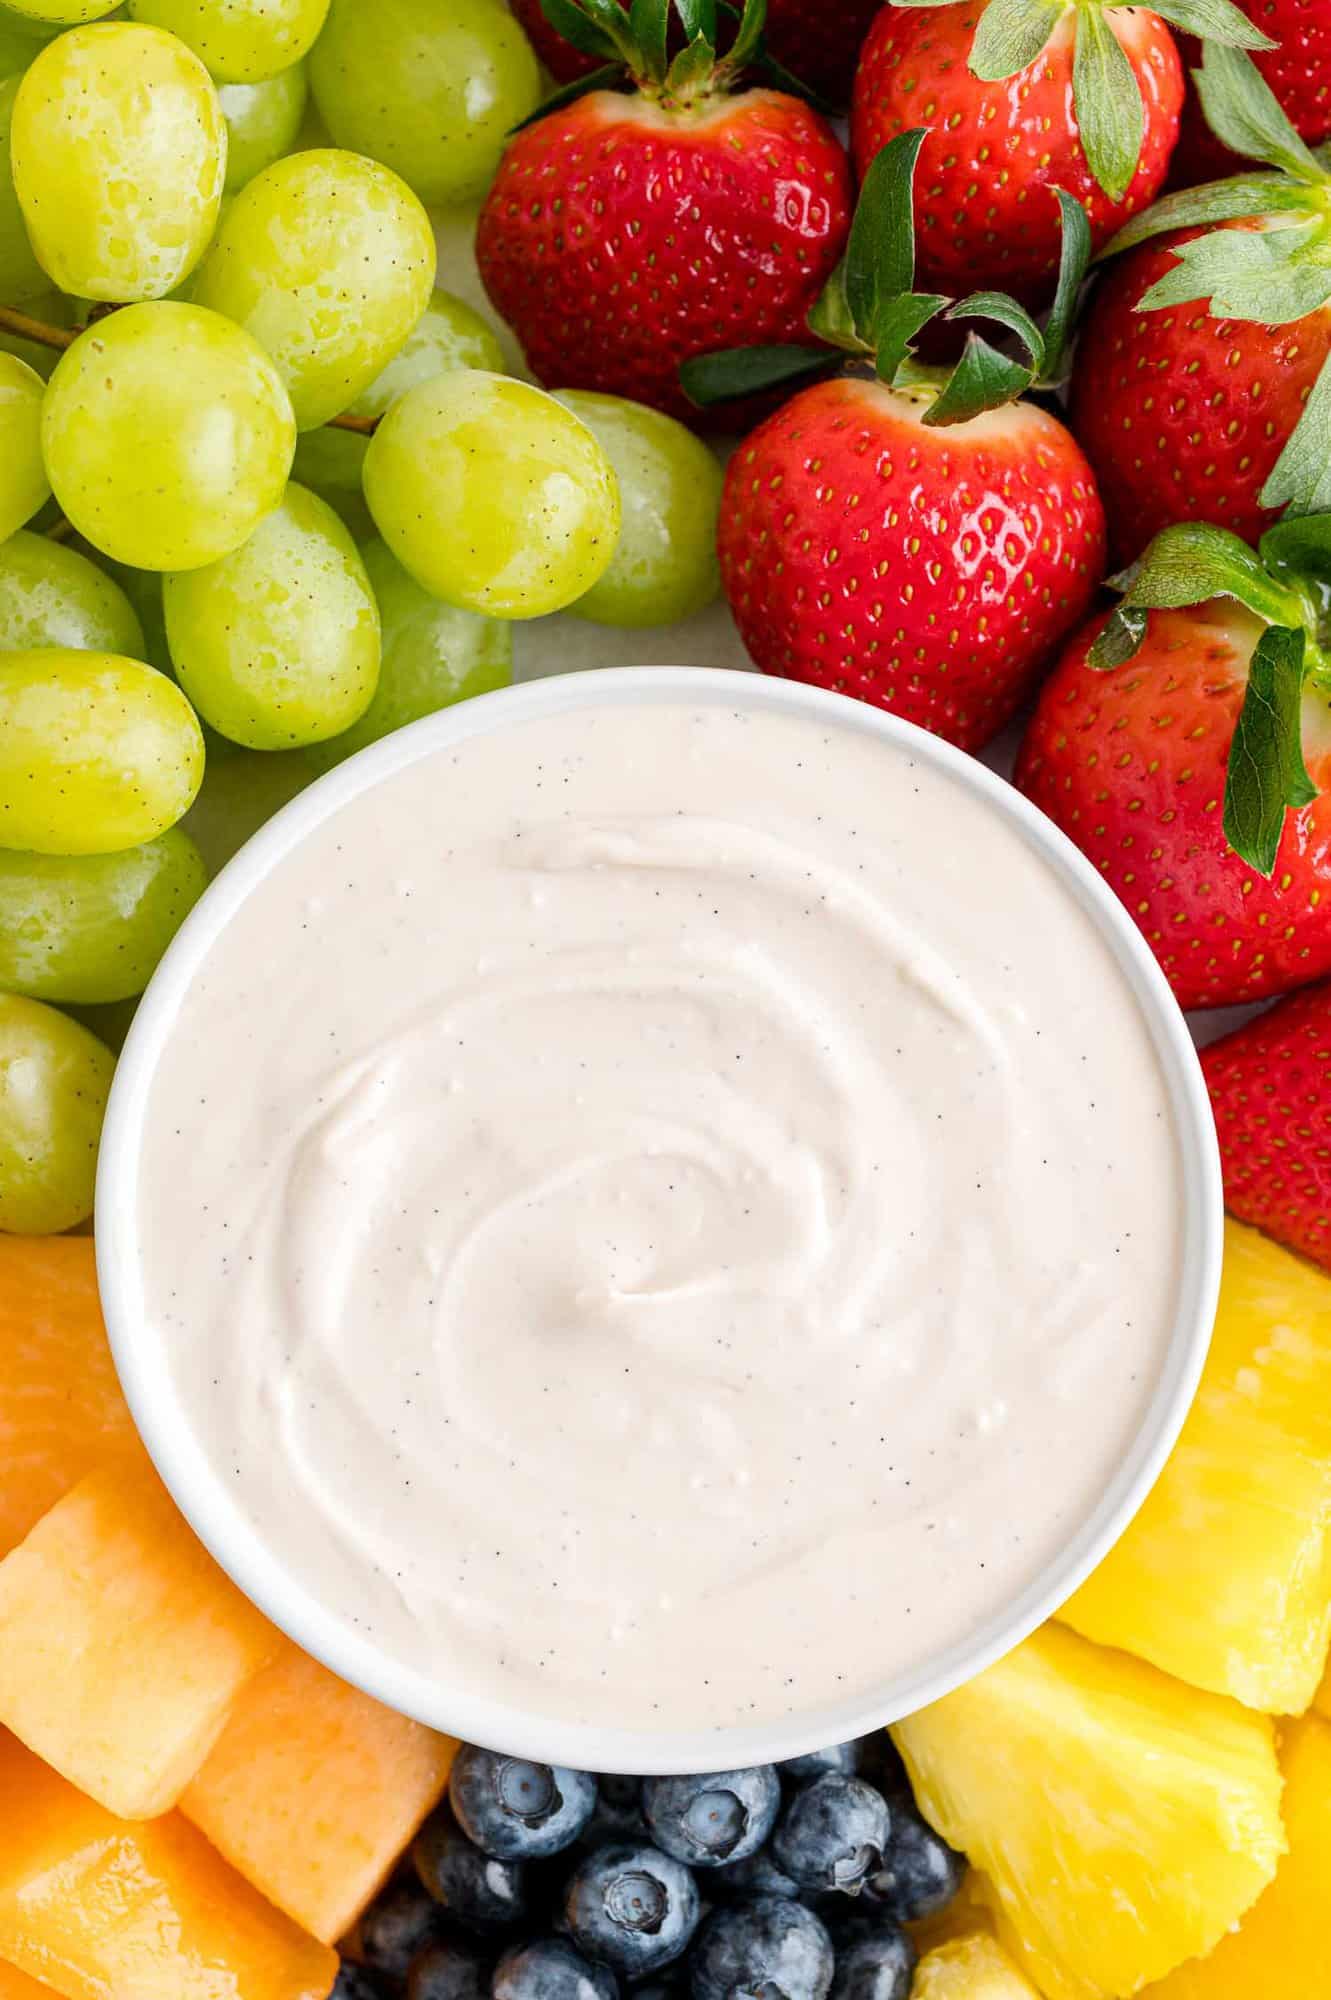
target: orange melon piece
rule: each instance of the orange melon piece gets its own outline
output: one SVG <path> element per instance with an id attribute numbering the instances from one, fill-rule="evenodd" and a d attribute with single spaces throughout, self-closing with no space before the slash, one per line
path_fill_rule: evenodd
<path id="1" fill-rule="evenodd" d="M 52 1989 L 39 1983 L 17 1968 L 0 1961 L 0 2000 L 51 2000 Z"/>
<path id="2" fill-rule="evenodd" d="M 179 1802 L 182 1810 L 239 1872 L 303 1927 L 329 1944 L 341 1937 L 382 1885 L 393 1865 L 444 1791 L 457 1744 L 397 1714 L 350 1686 L 292 1646 L 243 1690 L 215 1747 Z"/>
<path id="3" fill-rule="evenodd" d="M 209 1753 L 240 1690 L 282 1644 L 273 1628 L 232 1585 L 198 1542 L 146 1461 L 107 1466 L 83 1479 L 0 1563 L 0 1721 L 79 1789 L 122 1818 L 147 1818 L 169 1809 Z"/>
<path id="4" fill-rule="evenodd" d="M 0 1735 L 0 1956 L 69 2000 L 327 2000 L 337 1974 L 338 1957 L 264 1902 L 178 1813 L 144 1823 L 123 1822 L 77 1791 L 9 1736 Z"/>
<path id="5" fill-rule="evenodd" d="M 1237 1927 L 1204 1959 L 1191 1961 L 1145 1991 L 1151 2000 L 1265 2000 L 1326 2000 L 1328 1989 L 1326 1937 L 1327 1886 L 1331 1881 L 1331 1726 L 1313 1715 L 1285 1728 L 1280 1756 L 1285 1778 L 1284 1813 L 1289 1849 L 1270 1885 Z"/>
<path id="6" fill-rule="evenodd" d="M 134 1447 L 135 1430 L 118 1385 L 99 1306 L 92 1240 L 72 1237 L 24 1238 L 0 1234 L 0 1557 L 7 1553 L 78 1480 L 112 1454 Z"/>

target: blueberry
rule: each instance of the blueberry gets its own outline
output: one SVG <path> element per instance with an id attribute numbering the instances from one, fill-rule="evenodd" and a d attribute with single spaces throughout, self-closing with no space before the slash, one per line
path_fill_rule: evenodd
<path id="1" fill-rule="evenodd" d="M 943 1909 L 959 1891 L 967 1869 L 966 1859 L 937 1835 L 909 1802 L 897 1801 L 891 1809 L 891 1832 L 879 1866 L 865 1879 L 862 1900 L 900 1922 L 916 1921 Z"/>
<path id="2" fill-rule="evenodd" d="M 567 1940 L 552 1938 L 513 1948 L 501 1960 L 494 1976 L 493 2000 L 619 2000 L 619 1984 L 613 1972 L 603 1965 L 589 1963 Z"/>
<path id="3" fill-rule="evenodd" d="M 708 1892 L 719 1902 L 736 1902 L 748 1900 L 760 1894 L 794 1898 L 800 1895 L 799 1885 L 776 1865 L 767 1847 L 736 1862 L 731 1862 L 712 1870 L 706 1878 Z"/>
<path id="4" fill-rule="evenodd" d="M 642 1785 L 643 1810 L 652 1838 L 663 1851 L 690 1865 L 707 1869 L 749 1857 L 764 1845 L 772 1829 L 781 1800 L 779 1780 L 772 1765 L 706 1775 L 648 1778 Z"/>
<path id="5" fill-rule="evenodd" d="M 627 1977 L 649 1973 L 679 1958 L 687 1948 L 700 1918 L 698 1889 L 688 1868 L 644 1842 L 619 1842 L 602 1848 L 582 1861 L 571 1877 L 566 1892 L 564 1924 L 576 1945 L 592 1960 L 603 1961 Z"/>
<path id="6" fill-rule="evenodd" d="M 830 2000 L 906 2000 L 912 1987 L 917 1958 L 916 1950 L 908 1935 L 888 1919 L 874 1923 L 856 1922 L 837 1942 L 835 1975 Z"/>
<path id="7" fill-rule="evenodd" d="M 474 1940 L 449 1936 L 429 1944 L 412 1963 L 407 1979 L 406 2000 L 490 2000 L 492 1955 Z"/>
<path id="8" fill-rule="evenodd" d="M 439 1932 L 441 1912 L 420 1881 L 408 1878 L 392 1882 L 365 1912 L 359 1926 L 359 1956 L 367 1967 L 394 1981 L 404 1979 L 411 1961 Z"/>
<path id="9" fill-rule="evenodd" d="M 596 1803 L 596 1783 L 590 1774 L 497 1755 L 473 1746 L 462 1746 L 451 1769 L 449 1796 L 455 1819 L 466 1835 L 489 1855 L 510 1859 L 532 1859 L 552 1855 L 571 1845 L 589 1821 Z"/>
<path id="10" fill-rule="evenodd" d="M 807 1782 L 829 1771 L 851 1776 L 858 1771 L 859 1740 L 854 1740 L 786 1760 L 777 1767 L 782 1778 L 799 1783 Z"/>
<path id="11" fill-rule="evenodd" d="M 446 1806 L 440 1808 L 425 1823 L 413 1844 L 413 1858 L 422 1884 L 453 1920 L 469 1929 L 491 1932 L 520 1928 L 528 1917 L 533 1889 L 527 1866 L 523 1862 L 486 1856 L 465 1837 Z"/>
<path id="12" fill-rule="evenodd" d="M 701 1927 L 691 1959 L 693 2000 L 823 2000 L 830 1990 L 835 1963 L 829 1932 L 814 1913 L 798 1903 L 781 1897 L 759 1897 L 750 1903 L 715 1910 Z"/>
<path id="13" fill-rule="evenodd" d="M 345 1959 L 341 1963 L 329 2000 L 388 2000 L 389 1989 L 369 1971 Z"/>
<path id="14" fill-rule="evenodd" d="M 890 1833 L 891 1815 L 883 1796 L 860 1778 L 829 1771 L 793 1793 L 780 1816 L 771 1844 L 775 1863 L 805 1890 L 837 1889 L 856 1895 L 866 1877 L 878 1867 Z"/>

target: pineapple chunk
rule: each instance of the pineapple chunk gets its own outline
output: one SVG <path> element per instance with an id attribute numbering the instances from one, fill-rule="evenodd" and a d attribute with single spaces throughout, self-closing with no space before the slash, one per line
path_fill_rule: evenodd
<path id="1" fill-rule="evenodd" d="M 1149 1991 L 1150 2000 L 1260 2000 L 1327 2000 L 1328 1980 L 1325 1928 L 1327 1888 L 1331 1881 L 1331 1727 L 1314 1716 L 1287 1726 L 1281 1749 L 1286 1783 L 1285 1816 L 1290 1849 L 1271 1884 L 1235 1932 L 1224 1938 L 1207 1958 L 1189 1962 Z"/>
<path id="2" fill-rule="evenodd" d="M 18 1969 L 4 1962 L 0 1962 L 0 2000 L 51 2000 L 52 1988 L 42 1985 Z M 51 1239 L 57 1241 L 66 1239 Z"/>
<path id="3" fill-rule="evenodd" d="M 444 1792 L 457 1743 L 381 1706 L 291 1646 L 240 1694 L 220 1738 L 180 1801 L 180 1809 L 245 1878 L 288 1915 L 327 1944 L 342 1936 L 389 1875 L 392 1866 Z"/>
<path id="4" fill-rule="evenodd" d="M 912 1990 L 912 2000 L 1041 2000 L 1041 1996 L 994 1937 L 982 1930 L 938 1945 L 924 1955 L 920 1961 Z"/>
<path id="5" fill-rule="evenodd" d="M 1047 1626 L 978 1678 L 893 1729 L 922 1809 L 935 1827 L 985 1873 L 975 1891 L 992 1906 L 1001 1940 L 1048 2000 L 1118 2000 L 1213 1947 L 1271 1881 L 1284 1844 L 1279 1808 L 1281 1784 L 1272 1723 L 1222 1698 L 1192 1689 L 1123 1653 L 1102 1649 L 1057 1626 Z"/>
<path id="6" fill-rule="evenodd" d="M 146 1462 L 103 1467 L 76 1486 L 0 1564 L 0 1722 L 70 1781 L 120 1818 L 148 1818 L 170 1808 L 210 1751 L 241 1688 L 279 1649 L 279 1636 L 213 1563 Z"/>
<path id="7" fill-rule="evenodd" d="M 1226 1224 L 1223 1278 L 1212 1346 L 1198 1397 L 1163 1474 L 1122 1539 L 1059 1615 L 1084 1636 L 1131 1651 L 1200 1688 L 1227 1694 L 1264 1713 L 1302 1713 L 1314 1697 L 1331 1637 L 1331 1277 L 1232 1220 Z"/>
<path id="8" fill-rule="evenodd" d="M 338 1957 L 266 1904 L 177 1813 L 144 1823 L 121 1822 L 73 1788 L 8 1735 L 0 1734 L 0 1956 L 69 2000 L 326 2000 L 337 1975 Z"/>
<path id="9" fill-rule="evenodd" d="M 1314 1705 L 1318 1712 L 1331 1721 L 1331 1665 L 1321 1683 L 1314 1701 Z"/>

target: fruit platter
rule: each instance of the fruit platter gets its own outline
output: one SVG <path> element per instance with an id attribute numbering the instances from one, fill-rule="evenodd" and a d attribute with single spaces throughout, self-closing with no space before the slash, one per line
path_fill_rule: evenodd
<path id="1" fill-rule="evenodd" d="M 1327 2000 L 1323 1917 L 1331 1874 L 1331 8 L 1324 0 L 840 0 L 5 0 L 0 7 L 0 2000 Z"/>

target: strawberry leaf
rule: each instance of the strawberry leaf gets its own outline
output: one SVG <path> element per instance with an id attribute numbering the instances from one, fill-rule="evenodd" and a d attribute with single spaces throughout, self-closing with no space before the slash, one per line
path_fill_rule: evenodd
<path id="1" fill-rule="evenodd" d="M 948 302 L 945 295 L 905 293 L 882 303 L 875 326 L 873 343 L 876 369 L 880 379 L 892 383 L 909 353 L 915 336 Z"/>
<path id="2" fill-rule="evenodd" d="M 666 89 L 672 96 L 686 98 L 714 74 L 717 65 L 713 45 L 702 37 L 698 37 L 675 55 L 666 74 Z"/>
<path id="3" fill-rule="evenodd" d="M 638 49 L 646 72 L 654 78 L 663 79 L 667 68 L 667 40 L 669 13 L 669 0 L 631 0 L 629 15 L 630 32 Z"/>
<path id="4" fill-rule="evenodd" d="M 738 72 L 762 53 L 767 11 L 767 0 L 745 0 L 736 34 L 725 60 L 727 71 L 731 73 Z"/>
<path id="5" fill-rule="evenodd" d="M 1303 516 L 1331 508 L 1331 356 L 1324 362 L 1299 419 L 1259 495 L 1262 506 L 1272 508 L 1287 507 L 1290 515 Z"/>
<path id="6" fill-rule="evenodd" d="M 542 10 L 547 20 L 563 39 L 583 53 L 622 63 L 629 59 L 626 45 L 628 23 L 622 9 L 609 0 L 617 19 L 611 21 L 606 7 L 595 0 L 542 0 Z"/>
<path id="7" fill-rule="evenodd" d="M 1114 609 L 1089 650 L 1087 663 L 1095 672 L 1109 671 L 1124 664 L 1136 654 L 1145 636 L 1150 616 L 1146 608 L 1124 603 Z"/>
<path id="8" fill-rule="evenodd" d="M 944 316 L 947 320 L 968 319 L 981 319 L 1001 325 L 1017 335 L 1027 352 L 1032 376 L 1040 372 L 1044 364 L 1045 350 L 1044 338 L 1031 316 L 1013 299 L 1005 294 L 993 292 L 975 293 L 949 307 Z"/>
<path id="9" fill-rule="evenodd" d="M 1175 247 L 1176 263 L 1139 301 L 1137 310 L 1153 310 L 1207 299 L 1210 316 L 1261 321 L 1268 325 L 1287 324 L 1305 317 L 1331 299 L 1331 268 L 1322 259 L 1325 223 L 1315 218 L 1260 230 L 1222 230 Z"/>
<path id="10" fill-rule="evenodd" d="M 913 187 L 916 162 L 927 132 L 920 127 L 900 133 L 877 153 L 864 177 L 849 236 L 845 262 L 845 293 L 855 331 L 867 343 L 873 343 L 882 309 L 891 300 L 912 290 L 915 258 Z"/>
<path id="11" fill-rule="evenodd" d="M 1270 877 L 1274 871 L 1286 809 L 1303 807 L 1319 795 L 1306 769 L 1301 744 L 1301 701 L 1307 640 L 1305 630 L 1271 626 L 1263 634 L 1252 655 L 1246 692 L 1229 754 L 1223 812 L 1224 831 L 1231 847 L 1263 876 Z"/>
<path id="12" fill-rule="evenodd" d="M 1209 183 L 1168 195 L 1131 220 L 1100 252 L 1097 262 L 1105 260 L 1159 234 L 1201 225 L 1290 212 L 1313 212 L 1308 188 L 1279 173 L 1238 174 L 1227 180 Z"/>
<path id="13" fill-rule="evenodd" d="M 1084 153 L 1095 180 L 1113 200 L 1122 198 L 1137 168 L 1143 136 L 1144 116 L 1140 90 L 1128 59 L 1100 5 L 1078 7 L 1073 69 L 1073 100 Z"/>
<path id="14" fill-rule="evenodd" d="M 988 0 L 975 33 L 967 66 L 972 74 L 983 81 L 1001 81 L 1020 73 L 1038 58 L 1066 11 L 1063 0 Z"/>
<path id="15" fill-rule="evenodd" d="M 1060 385 L 1066 373 L 1066 361 L 1071 335 L 1075 325 L 1081 289 L 1091 256 L 1092 240 L 1089 220 L 1081 203 L 1062 189 L 1055 189 L 1061 215 L 1061 243 L 1059 275 L 1054 300 L 1044 329 L 1044 357 L 1039 373 L 1042 386 L 1055 387 Z"/>
<path id="16" fill-rule="evenodd" d="M 1240 601 L 1271 624 L 1301 623 L 1303 611 L 1301 596 L 1270 576 L 1256 553 L 1234 533 L 1205 522 L 1183 522 L 1163 529 L 1131 569 L 1111 582 L 1125 591 L 1124 608 L 1171 609 L 1196 605 L 1219 595 Z"/>
<path id="17" fill-rule="evenodd" d="M 778 344 L 721 351 L 682 362 L 679 371 L 680 382 L 690 400 L 702 409 L 823 374 L 841 362 L 838 354 L 795 344 Z"/>
<path id="18" fill-rule="evenodd" d="M 1299 179 L 1315 185 L 1326 182 L 1327 174 L 1301 138 L 1249 56 L 1213 41 L 1204 45 L 1202 66 L 1193 73 L 1207 121 L 1218 138 L 1241 157 L 1255 159 L 1282 169 Z"/>
<path id="19" fill-rule="evenodd" d="M 701 38 L 715 50 L 717 39 L 717 13 L 715 0 L 674 0 L 674 7 L 688 44 Z"/>
<path id="20" fill-rule="evenodd" d="M 1290 516 L 1275 524 L 1264 533 L 1259 544 L 1259 553 L 1266 568 L 1276 576 L 1312 580 L 1323 585 L 1331 583 L 1331 515 L 1324 513 L 1304 516 Z"/>
<path id="21" fill-rule="evenodd" d="M 1206 42 L 1259 50 L 1271 50 L 1280 45 L 1265 34 L 1230 0 L 1161 0 L 1154 10 L 1172 25 Z"/>
<path id="22" fill-rule="evenodd" d="M 1012 360 L 973 332 L 968 335 L 963 352 L 941 392 L 920 419 L 926 426 L 939 427 L 966 422 L 975 416 L 1015 400 L 1030 386 L 1034 370 Z"/>

